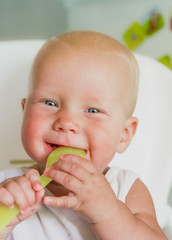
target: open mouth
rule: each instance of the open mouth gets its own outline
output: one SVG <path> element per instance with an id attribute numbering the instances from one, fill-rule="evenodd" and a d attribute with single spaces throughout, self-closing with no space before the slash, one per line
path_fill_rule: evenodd
<path id="1" fill-rule="evenodd" d="M 60 145 L 49 143 L 49 147 L 50 146 L 52 150 L 54 150 L 59 147 L 60 147 Z"/>
<path id="2" fill-rule="evenodd" d="M 53 150 L 59 147 L 59 145 L 55 144 L 50 144 L 50 145 Z"/>

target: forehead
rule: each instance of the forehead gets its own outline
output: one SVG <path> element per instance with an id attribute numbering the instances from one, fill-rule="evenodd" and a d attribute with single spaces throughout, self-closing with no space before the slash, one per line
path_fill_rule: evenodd
<path id="1" fill-rule="evenodd" d="M 67 47 L 60 43 L 55 46 L 52 44 L 47 48 L 42 50 L 38 55 L 33 66 L 32 79 L 32 84 L 35 85 L 38 81 L 48 79 L 52 76 L 56 74 L 56 77 L 59 76 L 59 78 L 66 78 L 68 81 L 76 80 L 78 74 L 81 75 L 79 79 L 83 84 L 85 79 L 93 81 L 97 79 L 98 80 L 97 84 L 101 84 L 101 80 L 105 80 L 108 84 L 122 84 L 127 85 L 128 80 L 130 77 L 131 71 L 128 65 L 128 62 L 116 53 L 111 54 L 106 52 L 88 51 L 88 49 L 73 49 Z M 47 78 L 43 78 L 43 76 L 47 76 Z"/>
<path id="2" fill-rule="evenodd" d="M 93 48 L 93 46 L 90 47 L 88 44 L 84 44 L 78 48 L 79 47 L 72 47 L 67 45 L 62 42 L 51 42 L 41 49 L 36 58 L 33 65 L 33 70 L 37 70 L 38 67 L 39 69 L 43 66 L 44 68 L 48 66 L 50 67 L 54 65 L 55 64 L 59 65 L 61 61 L 71 62 L 70 63 L 71 65 L 73 61 L 76 61 L 76 63 L 81 65 L 87 63 L 87 64 L 86 68 L 92 66 L 88 63 L 90 62 L 95 65 L 103 64 L 105 69 L 107 67 L 113 71 L 114 70 L 119 70 L 120 72 L 121 68 L 124 73 L 126 69 L 127 70 L 129 74 L 131 71 L 130 67 L 131 67 L 130 59 L 126 56 L 123 54 L 121 54 L 117 51 L 109 51 L 101 50 L 97 48 Z M 78 59 L 81 62 L 77 62 Z M 99 69 L 100 71 L 103 69 Z"/>

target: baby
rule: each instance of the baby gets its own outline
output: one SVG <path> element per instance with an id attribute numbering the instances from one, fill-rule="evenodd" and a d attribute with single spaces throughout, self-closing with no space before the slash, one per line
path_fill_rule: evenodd
<path id="1" fill-rule="evenodd" d="M 100 33 L 88 31 L 77 31 L 63 34 L 47 41 L 38 53 L 33 64 L 29 82 L 28 98 L 22 100 L 22 107 L 24 114 L 21 134 L 24 149 L 37 164 L 29 169 L 24 168 L 20 169 L 20 174 L 17 174 L 18 170 L 14 169 L 13 176 L 8 177 L 8 169 L 6 173 L 6 178 L 0 185 L 0 203 L 12 208 L 16 203 L 20 210 L 19 214 L 0 234 L 0 239 L 26 240 L 63 239 L 91 240 L 95 239 L 106 240 L 116 239 L 125 240 L 167 239 L 157 223 L 154 207 L 151 197 L 146 187 L 141 181 L 136 174 L 128 170 L 122 170 L 116 167 L 109 168 L 108 166 L 115 154 L 124 152 L 130 143 L 136 131 L 138 122 L 137 118 L 132 116 L 135 106 L 137 97 L 139 72 L 137 63 L 131 52 L 120 43 L 110 37 Z M 45 169 L 47 157 L 58 146 L 69 146 L 86 150 L 87 154 L 86 158 L 73 155 L 61 155 L 58 163 L 53 164 L 51 168 Z M 54 179 L 45 190 L 41 187 L 40 176 L 43 172 L 48 177 Z"/>

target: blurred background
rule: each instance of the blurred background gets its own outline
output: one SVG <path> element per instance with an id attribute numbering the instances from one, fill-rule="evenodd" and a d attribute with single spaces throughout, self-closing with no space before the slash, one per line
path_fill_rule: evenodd
<path id="1" fill-rule="evenodd" d="M 29 0 L 0 0 L 0 41 L 23 39 L 46 39 L 63 32 L 74 30 L 94 30 L 103 32 L 116 38 L 128 46 L 132 50 L 152 57 L 158 59 L 172 69 L 172 4 L 171 0 L 144 0 L 88 0 Z"/>
<path id="2" fill-rule="evenodd" d="M 132 50 L 154 58 L 160 61 L 172 70 L 172 0 L 119 0 L 36 0 L 0 0 L 0 41 L 22 40 L 31 39 L 46 39 L 67 31 L 76 30 L 93 30 L 100 31 L 118 39 Z M 172 202 L 172 193 L 169 197 L 169 202 Z"/>

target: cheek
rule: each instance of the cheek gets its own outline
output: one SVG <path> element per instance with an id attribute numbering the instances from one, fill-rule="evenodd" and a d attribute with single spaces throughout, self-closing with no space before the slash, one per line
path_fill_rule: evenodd
<path id="1" fill-rule="evenodd" d="M 119 140 L 119 137 L 115 135 L 115 130 L 108 127 L 102 126 L 100 128 L 92 131 L 92 137 L 90 140 L 90 154 L 91 160 L 95 166 L 98 170 L 103 171 L 106 166 L 107 166 L 114 156 L 115 155 Z"/>
<path id="2" fill-rule="evenodd" d="M 43 136 L 43 131 L 45 131 L 46 127 L 44 126 L 46 126 L 44 118 L 40 118 L 40 117 L 34 114 L 30 114 L 30 112 L 26 112 L 24 116 L 23 122 L 21 130 L 21 136 L 23 145 L 26 151 L 31 158 L 35 159 L 35 155 L 39 152 L 41 153 L 42 151 L 42 147 L 40 144 L 41 141 Z"/>
<path id="3" fill-rule="evenodd" d="M 21 132 L 22 136 L 22 139 L 27 140 L 32 139 L 32 136 L 36 135 L 39 130 L 38 119 L 35 115 L 33 115 L 28 112 L 24 116 Z"/>
<path id="4" fill-rule="evenodd" d="M 35 107 L 28 106 L 24 114 L 23 122 L 22 127 L 22 134 L 30 138 L 33 134 L 33 136 L 40 133 L 38 132 L 41 132 L 41 130 L 46 129 L 47 123 L 46 115 L 44 114 L 45 115 L 40 114 L 39 108 Z"/>

